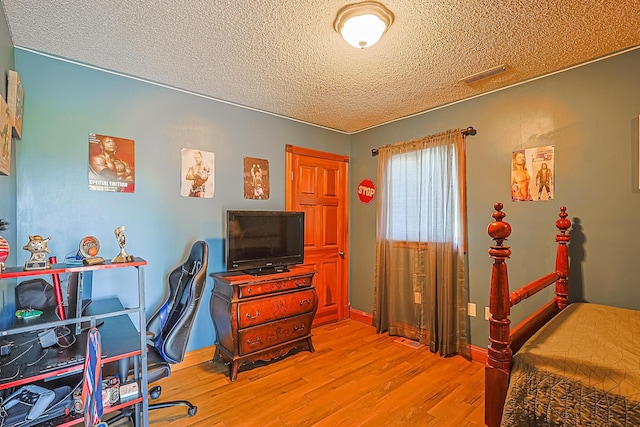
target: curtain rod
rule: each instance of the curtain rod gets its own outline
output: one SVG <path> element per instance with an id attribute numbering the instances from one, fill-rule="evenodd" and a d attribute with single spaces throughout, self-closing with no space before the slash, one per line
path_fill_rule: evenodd
<path id="1" fill-rule="evenodd" d="M 477 130 L 472 127 L 468 126 L 465 130 L 464 129 L 461 133 L 466 136 L 471 136 L 476 135 L 477 131 Z M 371 150 L 371 152 L 372 156 L 376 156 L 379 154 L 379 150 L 376 148 L 375 148 Z"/>

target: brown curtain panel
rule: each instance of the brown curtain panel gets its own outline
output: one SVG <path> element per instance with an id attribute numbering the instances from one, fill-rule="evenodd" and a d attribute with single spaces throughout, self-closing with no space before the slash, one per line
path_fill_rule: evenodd
<path id="1" fill-rule="evenodd" d="M 378 205 L 376 235 L 376 282 L 373 320 L 378 332 L 383 332 L 408 338 L 429 346 L 431 351 L 446 355 L 457 353 L 469 356 L 466 309 L 468 284 L 466 255 L 465 138 L 460 128 L 443 133 L 379 148 L 378 164 Z"/>

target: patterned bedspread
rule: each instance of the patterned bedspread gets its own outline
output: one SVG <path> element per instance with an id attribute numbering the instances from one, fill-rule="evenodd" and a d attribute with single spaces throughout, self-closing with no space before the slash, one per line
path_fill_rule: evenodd
<path id="1" fill-rule="evenodd" d="M 575 303 L 570 305 L 531 338 L 514 357 L 509 387 L 502 420 L 502 427 L 545 426 L 640 426 L 640 311 L 624 309 L 594 304 Z"/>

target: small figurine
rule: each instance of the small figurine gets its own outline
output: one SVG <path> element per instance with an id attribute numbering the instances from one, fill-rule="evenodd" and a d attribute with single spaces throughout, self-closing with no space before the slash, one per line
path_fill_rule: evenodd
<path id="1" fill-rule="evenodd" d="M 46 253 L 50 253 L 47 244 L 51 237 L 44 239 L 39 235 L 29 236 L 29 237 L 29 242 L 22 248 L 30 252 L 31 252 L 31 258 L 25 262 L 24 270 L 29 270 L 46 269 L 51 268 L 50 262 L 46 258 Z"/>
<path id="2" fill-rule="evenodd" d="M 121 263 L 130 262 L 134 261 L 134 257 L 128 254 L 125 249 L 125 245 L 126 241 L 125 236 L 125 226 L 119 226 L 113 231 L 118 241 L 120 248 L 120 253 L 112 259 L 112 263 Z"/>

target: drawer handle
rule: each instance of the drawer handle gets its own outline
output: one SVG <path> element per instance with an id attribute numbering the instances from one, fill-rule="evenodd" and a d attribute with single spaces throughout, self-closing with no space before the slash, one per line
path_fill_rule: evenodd
<path id="1" fill-rule="evenodd" d="M 251 319 L 256 319 L 258 318 L 260 314 L 259 311 L 256 311 L 255 315 L 253 316 L 250 315 L 250 313 L 246 313 L 246 318 Z"/>
<path id="2" fill-rule="evenodd" d="M 247 291 L 248 294 L 252 293 L 252 289 L 250 288 L 248 288 Z"/>
<path id="3" fill-rule="evenodd" d="M 301 306 L 305 303 L 309 305 L 311 304 L 311 301 L 308 299 L 304 299 L 306 300 L 301 300 L 300 302 L 300 306 Z"/>
<path id="4" fill-rule="evenodd" d="M 295 285 L 298 287 L 301 287 L 306 286 L 306 280 L 303 279 L 301 282 L 295 281 Z"/>
<path id="5" fill-rule="evenodd" d="M 304 324 L 303 324 L 299 326 L 295 326 L 295 324 L 293 328 L 295 330 L 293 331 L 298 331 L 306 329 L 305 328 Z"/>
<path id="6" fill-rule="evenodd" d="M 256 344 L 261 343 L 261 338 L 259 337 L 258 336 L 254 342 L 251 341 L 251 339 L 248 339 L 247 342 L 248 345 L 252 345 Z"/>

